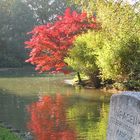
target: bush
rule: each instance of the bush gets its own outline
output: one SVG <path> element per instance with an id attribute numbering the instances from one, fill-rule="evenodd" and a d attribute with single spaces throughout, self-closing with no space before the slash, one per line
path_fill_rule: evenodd
<path id="1" fill-rule="evenodd" d="M 96 77 L 100 76 L 103 81 L 111 80 L 116 82 L 116 85 L 119 85 L 118 88 L 130 88 L 138 89 L 134 87 L 138 87 L 139 83 L 138 79 L 140 79 L 140 31 L 139 33 L 140 25 L 140 16 L 139 11 L 137 5 L 133 5 L 126 3 L 122 2 L 118 2 L 108 1 L 109 2 L 102 0 L 94 4 L 96 10 L 95 10 L 97 22 L 101 23 L 101 29 L 95 32 L 91 31 L 78 37 L 75 42 L 73 47 L 69 54 L 70 56 L 65 61 L 72 66 L 75 70 L 83 72 L 91 77 L 97 72 Z M 126 85 L 123 83 L 127 83 Z M 91 13 L 91 11 L 88 12 Z"/>
<path id="2" fill-rule="evenodd" d="M 98 87 L 100 83 L 99 76 L 99 71 L 98 67 L 96 63 L 97 55 L 97 51 L 98 51 L 100 47 L 102 42 L 101 41 L 100 34 L 96 33 L 94 32 L 96 31 L 88 31 L 90 32 L 81 35 L 77 37 L 74 43 L 73 47 L 69 52 L 69 58 L 68 56 L 65 60 L 68 64 L 69 65 L 75 70 L 82 73 L 88 75 L 91 80 L 96 87 Z"/>

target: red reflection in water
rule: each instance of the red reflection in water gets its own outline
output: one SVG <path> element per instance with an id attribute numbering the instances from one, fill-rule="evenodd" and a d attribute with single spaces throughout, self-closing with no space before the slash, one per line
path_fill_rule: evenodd
<path id="1" fill-rule="evenodd" d="M 60 95 L 56 95 L 56 97 L 46 96 L 42 97 L 40 101 L 31 104 L 28 108 L 28 110 L 30 114 L 30 120 L 28 124 L 28 127 L 31 131 L 35 137 L 36 140 L 76 140 L 76 135 L 74 131 L 70 129 L 66 123 L 66 115 L 64 107 L 64 98 Z"/>

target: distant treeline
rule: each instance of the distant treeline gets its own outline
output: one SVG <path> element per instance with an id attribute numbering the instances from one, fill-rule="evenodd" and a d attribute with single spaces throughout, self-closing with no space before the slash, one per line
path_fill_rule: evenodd
<path id="1" fill-rule="evenodd" d="M 24 46 L 24 42 L 29 39 L 28 38 L 27 32 L 31 31 L 34 26 L 37 25 L 44 24 L 47 22 L 52 22 L 58 14 L 62 14 L 64 10 L 65 10 L 67 6 L 66 4 L 66 0 L 59 0 L 55 1 L 49 0 L 1 0 L 0 3 L 0 67 L 21 67 L 25 65 L 30 65 L 25 63 L 25 59 L 26 59 L 28 53 Z"/>

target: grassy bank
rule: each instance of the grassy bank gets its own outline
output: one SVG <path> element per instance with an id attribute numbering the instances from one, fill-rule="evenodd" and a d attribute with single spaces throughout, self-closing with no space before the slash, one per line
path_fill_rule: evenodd
<path id="1" fill-rule="evenodd" d="M 9 132 L 11 131 L 5 128 L 1 125 L 0 126 L 0 140 L 20 140 L 20 137 L 19 139 L 17 135 L 16 137 L 16 134 L 15 134 L 11 132 Z"/>

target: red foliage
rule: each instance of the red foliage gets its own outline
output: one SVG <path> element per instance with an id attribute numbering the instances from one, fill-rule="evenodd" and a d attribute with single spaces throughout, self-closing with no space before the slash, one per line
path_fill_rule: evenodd
<path id="1" fill-rule="evenodd" d="M 28 107 L 28 110 L 30 114 L 30 120 L 28 124 L 28 127 L 31 131 L 35 137 L 34 139 L 39 140 L 76 140 L 76 133 L 71 129 L 69 127 L 66 122 L 66 114 L 64 106 L 64 100 L 62 96 L 61 95 L 57 95 L 56 97 L 45 96 L 39 101 L 32 104 Z"/>
<path id="2" fill-rule="evenodd" d="M 88 18 L 86 13 L 82 13 L 80 14 L 75 11 L 71 12 L 72 11 L 68 8 L 65 12 L 63 16 L 58 16 L 58 20 L 54 23 L 49 23 L 45 25 L 36 26 L 30 33 L 31 35 L 32 33 L 32 38 L 28 41 L 25 42 L 27 48 L 31 49 L 30 56 L 29 54 L 30 58 L 25 62 L 30 62 L 31 64 L 36 65 L 36 70 L 39 70 L 40 72 L 49 71 L 49 70 L 54 71 L 60 71 L 67 72 L 63 69 L 68 65 L 64 62 L 64 59 L 67 55 L 68 50 L 70 49 L 75 38 L 75 37 L 83 32 L 85 32 L 89 29 L 93 29 L 97 28 L 95 18 L 93 17 Z"/>

